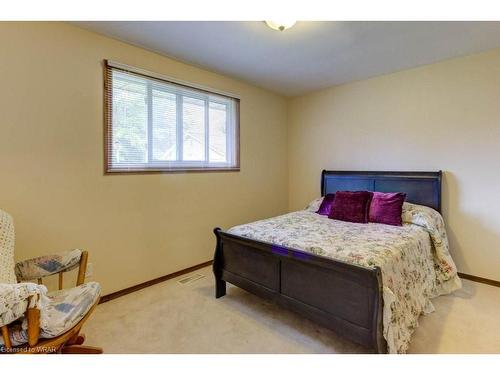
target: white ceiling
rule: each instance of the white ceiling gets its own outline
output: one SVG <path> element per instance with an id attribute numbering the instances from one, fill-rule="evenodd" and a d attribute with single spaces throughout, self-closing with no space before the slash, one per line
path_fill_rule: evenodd
<path id="1" fill-rule="evenodd" d="M 287 96 L 295 96 L 314 90 L 435 62 L 446 59 L 500 47 L 500 22 L 310 22 L 300 21 L 292 28 L 283 32 L 277 32 L 267 27 L 264 22 L 167 21 L 141 22 L 136 21 L 100 22 L 74 22 L 78 26 L 196 65 L 249 82 Z"/>

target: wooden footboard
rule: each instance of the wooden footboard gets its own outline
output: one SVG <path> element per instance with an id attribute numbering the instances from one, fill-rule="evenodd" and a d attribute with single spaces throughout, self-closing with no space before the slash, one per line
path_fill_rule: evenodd
<path id="1" fill-rule="evenodd" d="M 369 348 L 378 353 L 386 353 L 387 349 L 382 329 L 382 284 L 380 268 L 370 269 L 353 265 L 304 252 L 245 238 L 222 232 L 219 227 L 214 230 L 217 240 L 213 266 L 216 284 L 216 299 L 226 295 L 226 281 L 252 293 L 271 300 L 302 315 L 311 320 L 329 328 L 350 340 Z"/>

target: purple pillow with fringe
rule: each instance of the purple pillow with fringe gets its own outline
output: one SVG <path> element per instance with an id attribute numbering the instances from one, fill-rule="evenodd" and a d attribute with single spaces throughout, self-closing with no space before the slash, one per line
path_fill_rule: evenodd
<path id="1" fill-rule="evenodd" d="M 406 193 L 388 193 L 374 192 L 370 205 L 369 214 L 369 222 L 398 226 L 402 226 L 402 212 L 403 204 L 406 198 Z"/>
<path id="2" fill-rule="evenodd" d="M 327 216 L 330 214 L 331 208 L 335 195 L 334 193 L 330 193 L 325 195 L 319 208 L 316 212 L 317 213 L 321 215 L 325 215 Z"/>
<path id="3" fill-rule="evenodd" d="M 332 219 L 357 223 L 368 223 L 368 211 L 370 204 L 372 193 L 367 191 L 337 191 L 328 217 Z"/>

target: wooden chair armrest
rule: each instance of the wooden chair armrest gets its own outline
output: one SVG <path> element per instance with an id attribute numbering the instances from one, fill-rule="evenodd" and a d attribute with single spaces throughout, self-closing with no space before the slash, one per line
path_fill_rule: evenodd
<path id="1" fill-rule="evenodd" d="M 87 271 L 88 256 L 88 252 L 83 250 L 81 256 L 80 260 L 78 273 L 77 280 L 77 286 L 83 284 L 85 280 L 86 271 Z"/>

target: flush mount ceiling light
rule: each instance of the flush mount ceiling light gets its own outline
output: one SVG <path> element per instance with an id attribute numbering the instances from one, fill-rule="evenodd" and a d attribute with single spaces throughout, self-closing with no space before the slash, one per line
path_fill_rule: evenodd
<path id="1" fill-rule="evenodd" d="M 293 20 L 283 20 L 279 21 L 265 21 L 266 24 L 271 28 L 278 31 L 283 31 L 290 28 L 295 25 L 297 21 Z"/>

